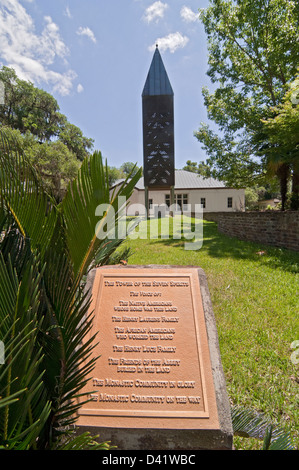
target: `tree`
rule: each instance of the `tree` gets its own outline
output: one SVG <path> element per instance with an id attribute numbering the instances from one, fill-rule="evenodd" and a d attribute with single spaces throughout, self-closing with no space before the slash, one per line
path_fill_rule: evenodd
<path id="1" fill-rule="evenodd" d="M 253 2 L 248 0 L 211 0 L 211 5 L 205 10 L 201 10 L 201 17 L 208 39 L 209 63 L 208 75 L 213 83 L 218 85 L 212 94 L 207 88 L 203 89 L 204 102 L 208 112 L 208 116 L 216 125 L 217 130 L 212 130 L 208 125 L 203 123 L 195 134 L 208 155 L 207 163 L 211 168 L 211 175 L 235 187 L 264 184 L 268 160 L 261 156 L 260 150 L 268 141 L 266 129 L 262 127 L 261 120 L 273 117 L 272 108 L 282 102 L 288 83 L 295 78 L 299 61 L 299 51 L 298 47 L 299 35 L 298 27 L 299 9 L 298 3 L 286 0 L 258 0 Z"/>
<path id="2" fill-rule="evenodd" d="M 204 177 L 210 177 L 210 167 L 203 161 L 199 162 L 199 163 L 188 160 L 183 168 L 183 170 L 184 170 L 196 173 Z"/>
<path id="3" fill-rule="evenodd" d="M 250 187 L 245 189 L 245 207 L 250 210 L 255 208 L 257 205 L 259 198 L 257 191 L 254 188 Z"/>
<path id="4" fill-rule="evenodd" d="M 206 162 L 202 161 L 198 163 L 198 171 L 197 169 L 198 174 L 204 177 L 211 177 L 211 169 L 209 165 Z"/>
<path id="5" fill-rule="evenodd" d="M 4 83 L 5 91 L 5 103 L 0 108 L 0 123 L 15 129 L 19 129 L 21 133 L 30 132 L 38 138 L 42 142 L 58 136 L 61 117 L 57 101 L 48 93 L 35 87 L 32 83 L 19 79 L 13 69 L 3 66 L 0 72 L 0 80 Z"/>
<path id="6" fill-rule="evenodd" d="M 13 69 L 3 66 L 0 72 L 0 80 L 4 83 L 5 91 L 5 104 L 0 107 L 0 124 L 19 130 L 23 134 L 29 132 L 36 137 L 39 142 L 43 143 L 58 139 L 81 161 L 89 154 L 93 147 L 93 140 L 85 137 L 80 129 L 76 126 L 68 122 L 66 116 L 61 113 L 58 103 L 52 95 L 36 87 L 30 82 L 19 79 Z"/>
<path id="7" fill-rule="evenodd" d="M 186 164 L 183 168 L 183 170 L 191 172 L 197 173 L 197 162 L 193 162 L 190 160 L 189 159 L 186 163 Z"/>
<path id="8" fill-rule="evenodd" d="M 81 163 L 73 153 L 60 141 L 48 141 L 40 143 L 34 135 L 27 131 L 23 136 L 18 129 L 12 129 L 8 127 L 4 131 L 11 141 L 10 149 L 19 152 L 23 152 L 42 178 L 45 188 L 57 201 L 61 200 L 65 192 L 70 181 L 75 178 L 80 167 Z M 0 140 L 0 147 L 3 151 L 3 147 Z"/>
<path id="9" fill-rule="evenodd" d="M 110 187 L 118 180 L 121 179 L 123 179 L 124 175 L 122 171 L 119 169 L 115 167 L 108 166 L 108 179 Z"/>
<path id="10" fill-rule="evenodd" d="M 290 85 L 288 90 L 281 104 L 272 109 L 276 116 L 263 121 L 264 126 L 269 137 L 269 146 L 265 150 L 265 155 L 269 160 L 269 164 L 276 165 L 285 168 L 285 171 L 290 172 L 292 176 L 292 185 L 291 208 L 295 210 L 299 210 L 299 75 Z"/>
<path id="11" fill-rule="evenodd" d="M 86 156 L 88 156 L 89 152 L 93 147 L 93 139 L 87 138 L 84 136 L 80 128 L 68 122 L 64 115 L 63 116 L 59 133 L 59 139 L 62 143 L 66 145 L 69 150 L 82 162 Z"/>
<path id="12" fill-rule="evenodd" d="M 137 165 L 132 162 L 126 162 L 121 165 L 120 170 L 123 174 L 123 175 L 127 175 L 131 174 L 133 175 L 137 173 L 138 167 L 135 166 Z"/>
<path id="13" fill-rule="evenodd" d="M 111 186 L 118 180 L 122 180 L 128 177 L 128 176 L 132 177 L 135 176 L 139 169 L 136 164 L 135 164 L 131 162 L 124 162 L 120 167 L 120 168 L 108 166 L 108 177 L 110 186 Z"/>

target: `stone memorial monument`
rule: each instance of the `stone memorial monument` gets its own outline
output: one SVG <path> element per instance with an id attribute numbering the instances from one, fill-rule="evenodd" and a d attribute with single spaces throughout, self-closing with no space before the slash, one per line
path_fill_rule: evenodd
<path id="1" fill-rule="evenodd" d="M 90 335 L 97 333 L 95 355 L 100 356 L 84 392 L 88 392 L 90 401 L 82 405 L 79 412 L 78 425 L 81 430 L 88 430 L 100 435 L 100 441 L 108 440 L 120 450 L 169 450 L 232 449 L 232 429 L 229 404 L 219 350 L 217 331 L 205 274 L 199 267 L 165 266 L 108 266 L 92 270 L 87 281 L 87 288 L 92 296 L 91 308 L 94 313 L 93 330 Z"/>

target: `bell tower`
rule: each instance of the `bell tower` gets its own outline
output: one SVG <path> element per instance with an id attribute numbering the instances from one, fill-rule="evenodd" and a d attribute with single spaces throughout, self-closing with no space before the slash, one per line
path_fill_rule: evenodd
<path id="1" fill-rule="evenodd" d="M 143 135 L 143 165 L 145 192 L 145 203 L 148 214 L 148 191 L 152 189 L 165 189 L 170 191 L 170 195 L 171 205 L 174 201 L 175 170 L 174 165 L 174 104 L 173 102 L 174 94 L 157 45 L 148 74 L 142 95 Z"/>

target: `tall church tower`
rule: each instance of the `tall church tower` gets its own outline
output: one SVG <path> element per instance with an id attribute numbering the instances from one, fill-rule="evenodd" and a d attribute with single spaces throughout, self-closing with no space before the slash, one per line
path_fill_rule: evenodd
<path id="1" fill-rule="evenodd" d="M 173 201 L 173 197 L 175 181 L 174 160 L 174 106 L 173 102 L 174 94 L 165 68 L 157 45 L 148 74 L 142 95 L 143 135 L 143 147 L 144 155 L 143 162 L 144 182 L 146 193 L 146 207 L 148 211 L 148 191 L 151 189 L 170 189 L 170 200 Z"/>

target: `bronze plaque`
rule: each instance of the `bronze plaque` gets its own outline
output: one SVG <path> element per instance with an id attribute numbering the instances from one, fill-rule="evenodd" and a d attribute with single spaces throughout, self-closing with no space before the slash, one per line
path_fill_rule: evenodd
<path id="1" fill-rule="evenodd" d="M 96 356 L 100 355 L 87 388 L 90 393 L 90 401 L 82 406 L 79 412 L 78 425 L 124 428 L 197 429 L 219 429 L 219 424 L 206 326 L 198 275 L 196 268 L 171 268 L 149 269 L 148 268 L 129 267 L 104 267 L 96 270 L 92 290 L 92 308 L 94 312 L 94 324 L 92 334 L 97 333 Z"/>

